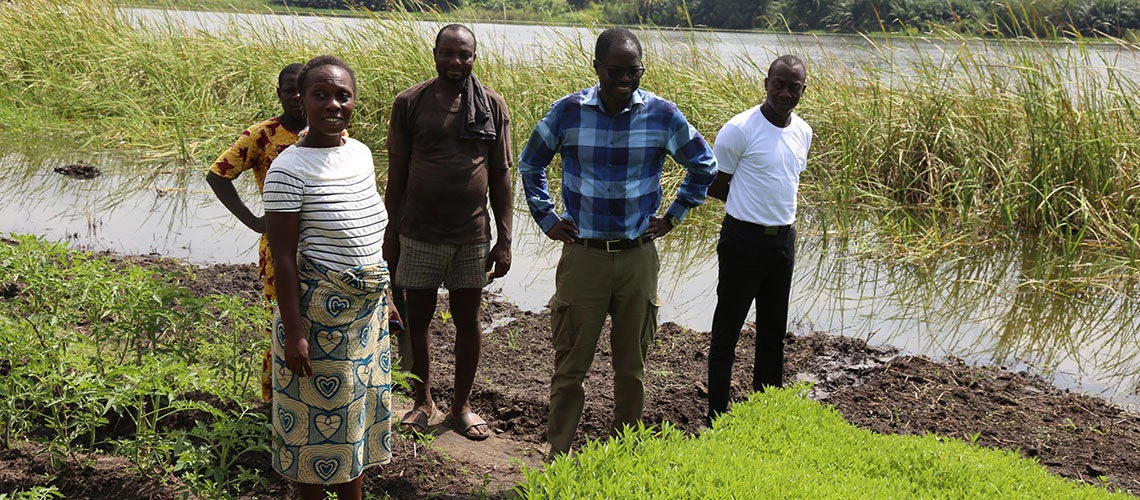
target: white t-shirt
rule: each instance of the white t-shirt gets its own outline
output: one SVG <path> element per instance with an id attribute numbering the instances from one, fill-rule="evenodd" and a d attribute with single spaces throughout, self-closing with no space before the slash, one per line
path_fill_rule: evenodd
<path id="1" fill-rule="evenodd" d="M 737 219 L 766 226 L 779 226 L 793 224 L 795 220 L 799 177 L 805 168 L 812 138 L 812 128 L 793 112 L 788 127 L 781 128 L 769 123 L 757 105 L 735 116 L 724 125 L 717 136 L 714 149 L 719 171 L 733 175 L 725 209 L 728 214 Z"/>
<path id="2" fill-rule="evenodd" d="M 329 148 L 288 147 L 274 160 L 266 176 L 263 198 L 266 212 L 300 212 L 298 253 L 336 271 L 358 266 L 375 264 L 383 261 L 381 249 L 388 218 L 382 199 L 377 191 L 373 159 L 369 148 L 355 139 L 347 138 L 345 145 Z"/>

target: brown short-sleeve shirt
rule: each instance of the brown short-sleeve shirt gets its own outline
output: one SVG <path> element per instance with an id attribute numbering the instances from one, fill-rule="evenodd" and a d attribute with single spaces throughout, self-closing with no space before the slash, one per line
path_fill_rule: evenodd
<path id="1" fill-rule="evenodd" d="M 489 100 L 497 138 L 492 141 L 459 138 L 465 116 L 461 109 L 461 96 L 445 103 L 436 98 L 432 86 L 437 79 L 433 78 L 409 88 L 397 96 L 392 108 L 387 144 L 389 155 L 410 155 L 407 185 L 398 220 L 391 222 L 399 234 L 417 240 L 433 243 L 462 244 L 490 242 L 490 215 L 488 205 L 488 171 L 509 170 L 511 161 L 509 115 L 505 102 L 501 96 L 489 88 L 483 87 Z"/>

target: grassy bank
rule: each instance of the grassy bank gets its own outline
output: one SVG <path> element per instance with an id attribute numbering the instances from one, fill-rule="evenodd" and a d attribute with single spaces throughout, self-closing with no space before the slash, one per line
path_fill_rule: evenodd
<path id="1" fill-rule="evenodd" d="M 128 0 L 122 4 L 131 7 L 228 12 L 246 12 L 313 15 L 347 17 L 368 17 L 406 19 L 439 20 L 441 15 L 427 7 L 422 11 L 414 9 L 400 12 L 376 11 L 371 13 L 346 8 L 338 9 L 325 9 L 300 6 L 291 2 L 284 3 L 271 0 Z M 472 21 L 547 24 L 605 24 L 605 20 L 600 18 L 595 9 L 555 13 L 538 6 L 516 5 L 512 2 L 511 6 L 502 8 L 498 5 L 487 8 L 483 6 L 465 5 L 446 13 L 452 18 Z"/>
<path id="2" fill-rule="evenodd" d="M 122 5 L 133 7 L 176 8 L 187 10 L 248 11 L 264 11 L 273 7 L 285 7 L 270 0 L 179 0 L 175 1 L 165 0 L 132 0 L 122 3 Z M 335 9 L 327 9 L 331 12 Z"/>
<path id="3" fill-rule="evenodd" d="M 951 247 L 1039 236 L 1071 252 L 1084 246 L 1135 262 L 1140 242 L 1140 101 L 1135 76 L 1118 71 L 1112 61 L 1100 61 L 1081 39 L 1061 45 L 1013 40 L 981 42 L 946 33 L 939 52 L 920 52 L 915 61 L 902 62 L 884 45 L 873 45 L 862 53 L 825 56 L 810 61 L 810 87 L 799 111 L 815 127 L 816 137 L 803 186 L 806 204 L 867 208 L 883 212 L 881 253 L 897 246 L 940 252 Z M 306 43 L 281 30 L 249 30 L 235 24 L 217 34 L 135 29 L 109 8 L 65 0 L 44 2 L 16 1 L 0 5 L 0 62 L 6 70 L 0 78 L 0 126 L 6 133 L 63 135 L 84 147 L 138 149 L 189 169 L 201 169 L 248 124 L 274 113 L 273 78 L 281 65 L 324 52 L 337 53 L 357 70 L 361 95 L 351 133 L 378 151 L 383 149 L 388 107 L 397 92 L 434 74 L 428 56 L 431 39 L 406 20 L 348 27 L 320 42 Z M 676 102 L 699 130 L 711 139 L 728 117 L 758 102 L 762 76 L 770 55 L 756 54 L 742 66 L 729 66 L 697 48 L 661 53 L 650 44 L 643 86 Z M 475 71 L 509 100 L 517 151 L 552 101 L 595 80 L 577 40 L 550 39 L 538 61 L 484 50 Z M 698 212 L 698 224 L 713 228 L 721 211 L 715 208 Z M 1139 47 L 1120 41 L 1121 58 L 1137 57 Z M 895 38 L 883 43 L 924 45 L 922 38 Z M 850 230 L 841 218 L 825 229 Z M 666 181 L 669 189 L 681 180 L 675 174 Z"/>

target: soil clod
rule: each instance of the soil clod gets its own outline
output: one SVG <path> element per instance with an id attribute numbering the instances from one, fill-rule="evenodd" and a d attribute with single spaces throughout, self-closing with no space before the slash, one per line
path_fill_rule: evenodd
<path id="1" fill-rule="evenodd" d="M 98 168 L 92 165 L 76 164 L 70 164 L 68 165 L 54 168 L 53 171 L 71 178 L 80 179 L 93 179 L 103 174 L 102 171 Z"/>
<path id="2" fill-rule="evenodd" d="M 11 299 L 16 297 L 23 291 L 24 285 L 17 281 L 8 281 L 6 282 L 0 282 L 0 298 L 5 299 Z"/>

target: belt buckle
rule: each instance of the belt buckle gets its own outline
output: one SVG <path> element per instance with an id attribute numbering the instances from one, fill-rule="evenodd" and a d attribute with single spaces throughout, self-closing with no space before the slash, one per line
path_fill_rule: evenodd
<path id="1" fill-rule="evenodd" d="M 621 251 L 621 249 L 611 249 L 610 245 L 612 244 L 610 243 L 618 243 L 624 240 L 618 240 L 606 240 L 605 243 L 605 250 L 609 253 L 615 253 Z"/>
<path id="2" fill-rule="evenodd" d="M 777 235 L 779 234 L 779 230 L 780 228 L 776 226 L 765 226 L 764 233 L 766 235 Z"/>

